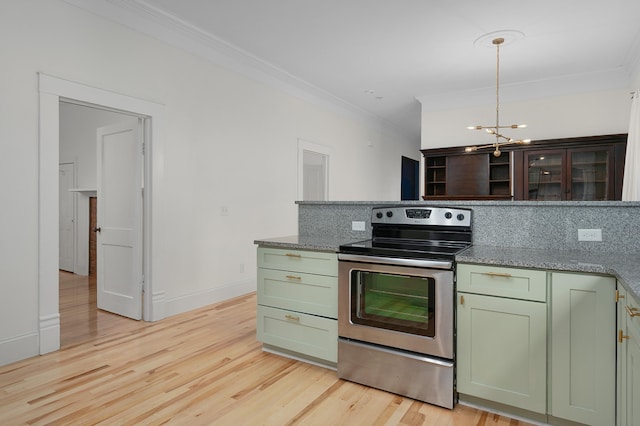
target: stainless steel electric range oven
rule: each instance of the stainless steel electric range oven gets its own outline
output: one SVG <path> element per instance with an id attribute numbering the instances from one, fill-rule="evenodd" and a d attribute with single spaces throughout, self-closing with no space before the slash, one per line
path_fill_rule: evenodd
<path id="1" fill-rule="evenodd" d="M 448 408 L 454 407 L 454 256 L 471 245 L 471 210 L 454 208 L 414 206 L 408 207 L 381 207 L 372 209 L 372 239 L 340 246 L 339 251 L 338 375 L 342 378 Z"/>

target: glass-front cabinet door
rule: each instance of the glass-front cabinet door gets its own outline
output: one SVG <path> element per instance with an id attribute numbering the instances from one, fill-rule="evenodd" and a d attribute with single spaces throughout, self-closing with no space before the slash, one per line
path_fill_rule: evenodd
<path id="1" fill-rule="evenodd" d="M 543 201 L 576 200 L 589 201 L 614 200 L 614 171 L 611 165 L 614 156 L 613 147 L 598 147 L 596 148 L 578 148 L 555 150 L 543 150 L 524 153 L 525 168 L 524 199 Z"/>
<path id="2" fill-rule="evenodd" d="M 585 149 L 576 149 L 568 150 L 568 164 L 570 165 L 568 182 L 570 182 L 571 200 L 599 201 L 610 200 L 614 198 L 613 184 L 612 183 L 614 177 L 611 165 L 611 159 L 614 151 L 610 148 L 589 148 Z"/>
<path id="3" fill-rule="evenodd" d="M 527 170 L 525 173 L 525 199 L 543 201 L 553 201 L 566 200 L 565 172 L 566 166 L 566 150 L 542 150 L 540 151 L 529 152 L 524 155 L 524 159 Z"/>

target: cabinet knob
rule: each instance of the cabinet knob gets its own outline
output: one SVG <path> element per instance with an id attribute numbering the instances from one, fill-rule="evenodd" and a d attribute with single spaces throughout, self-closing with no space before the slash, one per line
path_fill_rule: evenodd
<path id="1" fill-rule="evenodd" d="M 640 312 L 638 312 L 638 308 L 631 308 L 627 305 L 625 305 L 625 309 L 626 309 L 629 316 L 632 317 L 640 316 Z"/>
<path id="2" fill-rule="evenodd" d="M 288 314 L 284 316 L 287 320 L 295 322 L 299 322 L 300 320 L 301 319 L 297 316 L 289 315 Z"/>
<path id="3" fill-rule="evenodd" d="M 619 343 L 622 343 L 623 341 L 623 339 L 629 339 L 629 337 L 628 335 L 624 335 L 622 330 L 619 330 L 618 339 Z"/>
<path id="4" fill-rule="evenodd" d="M 485 275 L 495 277 L 499 277 L 508 278 L 512 277 L 512 275 L 507 273 L 487 272 L 483 274 Z"/>

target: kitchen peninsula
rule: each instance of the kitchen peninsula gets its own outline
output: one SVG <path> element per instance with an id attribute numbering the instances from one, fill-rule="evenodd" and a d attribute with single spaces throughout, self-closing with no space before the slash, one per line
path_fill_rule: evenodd
<path id="1" fill-rule="evenodd" d="M 371 238 L 371 207 L 396 205 L 411 206 L 444 206 L 473 209 L 473 246 L 455 258 L 460 262 L 486 263 L 522 267 L 536 267 L 569 271 L 608 274 L 616 274 L 634 295 L 640 299 L 640 238 L 640 202 L 603 201 L 599 202 L 562 201 L 556 202 L 509 201 L 449 201 L 407 201 L 399 202 L 379 201 L 297 202 L 299 211 L 298 235 L 294 237 L 255 240 L 256 244 L 273 244 L 284 247 L 336 251 L 340 244 Z M 602 229 L 602 241 L 578 241 L 578 229 Z M 365 231 L 352 231 L 352 222 L 365 222 Z"/>
<path id="2" fill-rule="evenodd" d="M 473 246 L 456 256 L 458 266 L 479 276 L 485 268 L 507 280 L 529 279 L 529 272 L 540 274 L 536 285 L 541 288 L 542 296 L 533 296 L 532 302 L 518 301 L 521 296 L 494 294 L 483 297 L 478 290 L 460 289 L 462 277 L 458 276 L 458 291 L 463 300 L 458 300 L 458 389 L 461 401 L 522 415 L 527 418 L 552 424 L 558 419 L 587 424 L 611 424 L 616 415 L 628 424 L 639 415 L 633 412 L 635 405 L 630 392 L 637 384 L 627 367 L 638 350 L 634 299 L 640 300 L 640 242 L 635 237 L 640 232 L 640 203 L 618 202 L 581 202 L 425 201 L 415 202 L 299 202 L 299 236 L 257 240 L 256 244 L 263 248 L 336 253 L 340 244 L 371 238 L 371 208 L 379 206 L 446 206 L 473 209 Z M 461 382 L 461 362 L 476 362 L 482 349 L 475 346 L 465 348 L 460 336 L 467 332 L 482 333 L 475 320 L 473 329 L 461 322 L 461 306 L 473 308 L 479 299 L 500 305 L 488 305 L 498 314 L 493 321 L 507 320 L 502 314 L 510 312 L 503 303 L 516 307 L 514 320 L 522 316 L 517 306 L 528 306 L 544 308 L 538 318 L 533 340 L 518 340 L 515 346 L 530 349 L 540 362 L 521 365 L 517 368 L 528 372 L 524 381 L 514 385 L 528 385 L 526 377 L 550 377 L 535 385 L 537 403 L 532 405 L 512 398 L 508 390 L 501 395 L 485 391 L 482 386 L 466 387 Z M 574 329 L 564 317 L 571 314 L 571 296 L 588 294 L 589 303 L 606 304 L 606 309 L 596 308 L 591 326 Z M 606 384 L 595 387 L 594 407 L 573 407 L 566 396 L 592 381 L 596 383 L 596 373 L 607 377 Z M 568 373 L 563 376 L 554 370 L 564 362 L 576 362 L 571 356 L 584 360 L 587 353 L 599 368 L 588 367 L 593 376 L 580 374 L 580 380 Z M 578 241 L 578 229 L 602 229 L 602 241 Z M 582 338 L 574 348 L 575 339 L 562 339 L 560 330 L 565 328 L 570 336 L 582 334 Z M 575 350 L 585 348 L 585 341 L 589 347 L 606 348 L 596 354 Z M 364 222 L 366 231 L 353 231 L 363 225 L 353 226 L 352 222 Z M 618 297 L 626 297 L 621 304 L 614 303 L 614 291 Z M 607 398 L 601 398 L 597 392 L 609 393 Z M 598 325 L 603 315 L 607 323 Z M 493 383 L 488 383 L 484 388 L 491 389 Z"/>

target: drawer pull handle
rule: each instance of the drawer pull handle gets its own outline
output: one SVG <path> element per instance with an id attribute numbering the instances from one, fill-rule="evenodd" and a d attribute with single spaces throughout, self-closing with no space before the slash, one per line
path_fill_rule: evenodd
<path id="1" fill-rule="evenodd" d="M 464 297 L 462 294 L 460 297 L 460 305 L 464 305 Z"/>
<path id="2" fill-rule="evenodd" d="M 488 272 L 483 274 L 485 275 L 494 277 L 498 277 L 509 278 L 513 275 L 506 273 Z"/>
<path id="3" fill-rule="evenodd" d="M 288 257 L 293 258 L 301 258 L 301 255 L 299 254 L 289 253 L 284 254 Z"/>
<path id="4" fill-rule="evenodd" d="M 298 276 L 287 275 L 286 278 L 292 280 L 301 280 L 301 278 L 302 277 Z"/>
<path id="5" fill-rule="evenodd" d="M 629 339 L 629 338 L 628 334 L 627 336 L 624 335 L 622 330 L 619 330 L 618 340 L 620 344 L 621 343 L 623 342 L 623 339 Z"/>
<path id="6" fill-rule="evenodd" d="M 627 305 L 625 305 L 625 309 L 627 310 L 629 316 L 632 317 L 640 316 L 640 313 L 637 308 L 631 308 Z"/>
<path id="7" fill-rule="evenodd" d="M 290 321 L 297 322 L 301 321 L 299 320 L 301 319 L 297 316 L 289 315 L 285 315 L 285 318 Z"/>
<path id="8" fill-rule="evenodd" d="M 615 295 L 615 301 L 617 304 L 619 300 L 625 298 L 625 296 L 624 295 L 620 295 L 620 294 L 619 290 L 616 290 Z"/>

